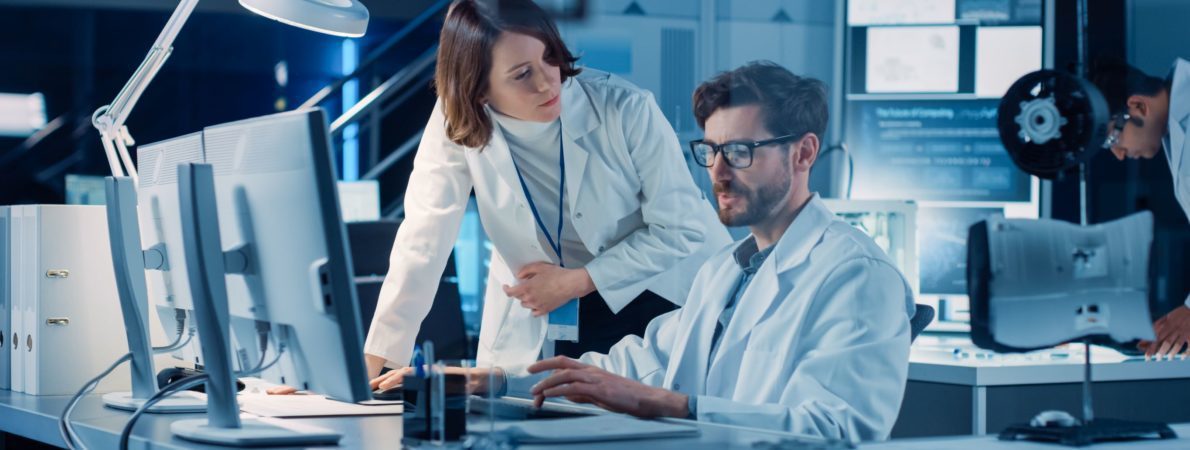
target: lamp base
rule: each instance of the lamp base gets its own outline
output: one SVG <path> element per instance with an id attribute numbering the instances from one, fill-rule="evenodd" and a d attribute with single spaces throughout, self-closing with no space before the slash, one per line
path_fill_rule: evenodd
<path id="1" fill-rule="evenodd" d="M 1096 442 L 1111 441 L 1176 439 L 1177 435 L 1168 425 L 1161 423 L 1139 422 L 1111 419 L 1096 419 L 1085 425 L 1068 427 L 1054 426 L 1043 426 L 1039 427 L 1022 424 L 1010 426 L 1000 433 L 999 440 L 1022 440 L 1051 442 L 1067 446 L 1086 446 Z"/>
<path id="2" fill-rule="evenodd" d="M 161 400 L 144 412 L 149 413 L 201 413 L 207 411 L 207 400 L 205 395 L 195 392 L 185 391 L 176 393 Z M 103 400 L 106 406 L 117 409 L 129 411 L 137 411 L 148 399 L 133 397 L 132 392 L 113 392 L 103 395 Z"/>
<path id="3" fill-rule="evenodd" d="M 326 429 L 277 419 L 241 419 L 241 426 L 237 428 L 226 428 L 210 426 L 207 419 L 180 420 L 172 423 L 170 427 L 172 433 L 181 438 L 196 442 L 227 446 L 244 447 L 275 446 L 301 446 L 336 445 L 343 435 Z"/>

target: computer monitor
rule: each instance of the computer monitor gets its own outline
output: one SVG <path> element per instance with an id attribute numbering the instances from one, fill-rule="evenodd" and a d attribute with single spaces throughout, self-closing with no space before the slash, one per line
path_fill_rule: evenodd
<path id="1" fill-rule="evenodd" d="M 270 322 L 274 339 L 287 342 L 287 350 L 280 365 L 282 371 L 266 373 L 265 378 L 304 389 L 310 389 L 343 401 L 360 401 L 370 398 L 362 356 L 362 333 L 345 226 L 340 211 L 334 164 L 324 114 L 320 109 L 270 115 L 206 128 L 203 132 L 206 162 L 213 167 L 222 248 L 226 252 L 241 250 L 248 264 L 238 273 L 230 268 L 226 277 L 229 312 L 233 323 L 239 318 Z"/>
<path id="2" fill-rule="evenodd" d="M 137 210 L 142 249 L 156 249 L 164 258 L 164 266 L 158 270 L 146 269 L 145 278 L 150 308 L 156 313 L 162 325 L 172 328 L 179 309 L 187 314 L 186 330 L 194 328 L 189 283 L 186 273 L 186 264 L 183 252 L 183 238 L 178 200 L 177 165 L 204 161 L 201 131 L 190 134 L 154 143 L 142 145 L 137 149 L 139 181 L 137 185 Z M 198 339 L 192 339 L 188 344 L 171 353 L 175 358 L 198 365 L 202 363 Z"/>
<path id="3" fill-rule="evenodd" d="M 875 241 L 893 261 L 908 281 L 915 297 L 919 291 L 918 283 L 919 264 L 917 238 L 917 226 L 918 207 L 914 201 L 879 200 L 858 200 L 824 199 L 826 206 L 842 220 L 862 231 Z"/>
<path id="4" fill-rule="evenodd" d="M 852 198 L 869 200 L 912 199 L 919 205 L 917 240 L 919 263 L 919 302 L 936 307 L 939 319 L 930 324 L 930 330 L 965 331 L 968 314 L 965 278 L 966 231 L 972 223 L 989 217 L 1036 218 L 1041 215 L 1042 182 L 1018 170 L 999 140 L 997 106 L 1000 98 L 1015 79 L 1048 65 L 1045 29 L 1051 22 L 1041 0 L 985 1 L 927 0 L 846 0 L 846 11 L 837 24 L 844 31 L 844 65 L 837 88 L 844 100 L 840 118 L 842 139 L 854 160 Z"/>
<path id="5" fill-rule="evenodd" d="M 184 439 L 228 445 L 305 444 L 335 442 L 337 435 L 323 431 L 302 432 L 239 418 L 230 378 L 231 344 L 222 336 L 201 330 L 225 330 L 236 320 L 267 323 L 269 341 L 280 368 L 262 373 L 264 379 L 313 391 L 341 401 L 358 402 L 371 399 L 363 357 L 363 338 L 344 223 L 340 214 L 333 158 L 325 115 L 319 108 L 276 114 L 205 128 L 203 135 L 206 164 L 179 165 L 180 201 L 189 277 L 208 373 L 209 418 L 175 422 L 170 429 Z"/>

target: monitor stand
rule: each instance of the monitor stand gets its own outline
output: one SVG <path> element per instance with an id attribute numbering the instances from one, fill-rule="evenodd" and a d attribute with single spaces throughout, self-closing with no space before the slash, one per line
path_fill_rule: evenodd
<path id="1" fill-rule="evenodd" d="M 175 421 L 169 426 L 174 435 L 191 441 L 229 446 L 262 446 L 283 445 L 296 446 L 337 444 L 342 434 L 325 429 L 274 418 L 240 419 L 231 361 L 231 347 L 228 338 L 229 322 L 224 260 L 218 222 L 212 165 L 189 163 L 178 166 L 182 230 L 185 238 L 184 251 L 198 330 L 207 377 L 206 385 L 208 411 L 207 418 Z"/>
<path id="2" fill-rule="evenodd" d="M 145 255 L 141 248 L 140 233 L 138 221 L 136 187 L 130 177 L 107 177 L 105 181 L 107 224 L 116 282 L 129 350 L 132 356 L 130 361 L 132 392 L 112 392 L 103 396 L 104 405 L 117 409 L 135 411 L 159 390 L 154 375 L 153 358 L 147 313 L 148 303 L 145 275 Z M 168 398 L 148 409 L 146 413 L 187 413 L 202 412 L 206 410 L 206 399 L 199 394 L 188 392 L 184 395 Z"/>
<path id="3" fill-rule="evenodd" d="M 1034 426 L 1030 424 L 1018 424 L 1010 426 L 1000 433 L 999 439 L 1008 441 L 1021 440 L 1052 442 L 1067 446 L 1081 447 L 1104 441 L 1120 441 L 1176 439 L 1177 435 L 1166 423 L 1142 422 L 1100 418 L 1095 419 L 1092 407 L 1091 380 L 1091 341 L 1087 338 L 1084 342 L 1085 348 L 1084 374 L 1082 398 L 1083 402 L 1083 424 L 1074 426 Z"/>
<path id="4" fill-rule="evenodd" d="M 999 440 L 1024 440 L 1050 442 L 1066 446 L 1083 447 L 1097 442 L 1163 439 L 1176 439 L 1177 435 L 1168 425 L 1160 423 L 1130 421 L 1111 419 L 1096 419 L 1085 425 L 1070 427 L 1059 427 L 1033 426 L 1025 424 L 1010 426 L 999 434 Z"/>

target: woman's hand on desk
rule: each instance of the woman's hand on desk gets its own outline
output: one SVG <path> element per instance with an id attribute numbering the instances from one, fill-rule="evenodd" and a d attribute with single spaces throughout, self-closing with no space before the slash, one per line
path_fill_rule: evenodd
<path id="1" fill-rule="evenodd" d="M 444 372 L 448 375 L 463 375 L 467 377 L 468 393 L 473 394 L 483 394 L 488 392 L 489 385 L 495 384 L 497 390 L 502 390 L 505 374 L 503 370 L 499 368 L 490 369 L 482 368 L 446 367 Z M 371 390 L 387 390 L 402 386 L 404 377 L 414 373 L 414 369 L 410 367 L 396 369 L 374 378 L 370 382 Z"/>
<path id="2" fill-rule="evenodd" d="M 585 268 L 569 269 L 546 263 L 534 263 L 524 266 L 516 276 L 520 282 L 515 286 L 503 285 L 505 294 L 520 301 L 522 306 L 533 311 L 533 317 L 545 315 L 573 299 L 579 298 L 596 290 L 594 284 Z"/>
<path id="3" fill-rule="evenodd" d="M 413 373 L 413 368 L 408 367 L 395 369 L 375 377 L 370 380 L 370 388 L 373 390 L 387 390 L 392 388 L 401 386 L 403 383 L 403 377 Z"/>

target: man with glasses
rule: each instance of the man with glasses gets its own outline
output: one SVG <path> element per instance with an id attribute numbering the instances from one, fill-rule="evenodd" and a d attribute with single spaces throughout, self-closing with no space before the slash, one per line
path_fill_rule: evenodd
<path id="1" fill-rule="evenodd" d="M 1185 138 L 1190 125 L 1190 61 L 1178 58 L 1166 79 L 1150 76 L 1117 59 L 1101 58 L 1093 64 L 1089 74 L 1090 79 L 1104 95 L 1113 114 L 1109 127 L 1107 140 L 1104 144 L 1119 160 L 1143 158 L 1152 160 L 1163 148 L 1173 176 L 1173 185 L 1176 197 L 1186 215 L 1190 218 L 1190 162 L 1186 162 L 1190 149 Z M 1190 356 L 1190 297 L 1184 303 L 1154 323 L 1156 340 L 1141 342 L 1140 347 L 1148 357 Z"/>
<path id="2" fill-rule="evenodd" d="M 629 335 L 612 347 L 608 354 L 586 353 L 578 360 L 559 357 L 535 363 L 528 371 L 549 377 L 512 379 L 513 392 L 536 380 L 530 391 L 540 403 L 545 397 L 560 397 L 642 417 L 675 417 L 766 428 L 852 441 L 887 439 L 896 418 L 906 383 L 910 340 L 909 318 L 914 307 L 910 289 L 899 270 L 867 235 L 836 219 L 807 184 L 827 122 L 826 88 L 820 81 L 797 76 L 771 62 L 758 62 L 721 74 L 700 86 L 694 94 L 694 112 L 706 138 L 690 143 L 694 158 L 709 171 L 719 207 L 719 219 L 727 226 L 748 226 L 753 234 L 712 256 L 699 271 L 684 307 L 652 320 L 643 338 Z"/>

